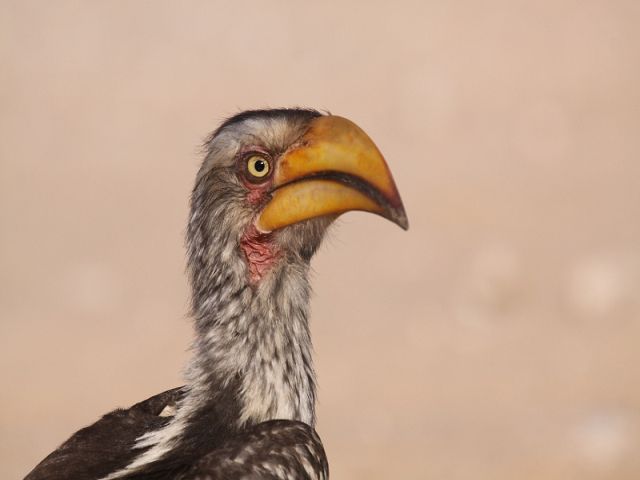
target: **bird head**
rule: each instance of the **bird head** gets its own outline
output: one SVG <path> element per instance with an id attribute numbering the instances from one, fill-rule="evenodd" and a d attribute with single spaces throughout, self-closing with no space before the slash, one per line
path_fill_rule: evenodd
<path id="1" fill-rule="evenodd" d="M 327 228 L 339 215 L 354 209 L 378 214 L 407 229 L 408 222 L 398 191 L 383 156 L 369 137 L 354 123 L 344 118 L 303 109 L 244 111 L 222 124 L 206 142 L 206 157 L 198 174 L 192 197 L 188 237 L 192 275 L 220 276 L 216 265 L 234 263 L 238 275 L 248 277 L 251 284 L 258 284 L 279 263 L 308 262 L 320 244 Z"/>

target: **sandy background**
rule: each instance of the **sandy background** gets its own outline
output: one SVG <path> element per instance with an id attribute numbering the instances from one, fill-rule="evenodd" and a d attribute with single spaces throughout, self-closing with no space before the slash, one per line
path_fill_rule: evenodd
<path id="1" fill-rule="evenodd" d="M 224 117 L 246 108 L 301 105 L 327 109 L 355 120 L 374 138 L 390 162 L 412 223 L 408 234 L 372 215 L 349 213 L 315 260 L 313 328 L 320 384 L 319 429 L 329 455 L 333 479 L 640 479 L 640 3 L 635 1 L 492 1 L 348 2 L 1 2 L 0 15 L 0 478 L 20 478 L 71 433 L 116 406 L 124 406 L 180 383 L 190 338 L 183 243 L 188 196 L 199 161 L 198 144 Z"/>

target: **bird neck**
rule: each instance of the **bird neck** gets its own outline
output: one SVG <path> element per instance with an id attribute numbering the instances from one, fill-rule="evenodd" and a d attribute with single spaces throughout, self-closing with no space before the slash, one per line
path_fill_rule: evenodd
<path id="1" fill-rule="evenodd" d="M 187 373 L 192 399 L 202 409 L 214 408 L 218 410 L 216 417 L 235 421 L 238 428 L 273 419 L 299 420 L 313 426 L 315 421 L 315 376 L 312 360 L 312 348 L 308 322 L 310 289 L 308 279 L 309 262 L 289 258 L 285 255 L 256 283 L 248 264 L 242 257 L 241 247 L 235 247 L 235 254 L 222 252 L 217 258 L 216 267 L 209 270 L 210 275 L 192 279 L 194 288 L 194 316 L 196 327 L 195 355 Z"/>
<path id="2" fill-rule="evenodd" d="M 141 471 L 150 464 L 164 462 L 171 466 L 177 454 L 183 458 L 198 455 L 242 429 L 267 420 L 280 419 L 298 420 L 315 426 L 315 376 L 311 357 L 312 348 L 307 319 L 309 303 L 308 261 L 283 255 L 258 282 L 254 282 L 240 246 L 222 240 L 211 242 L 196 229 L 188 238 L 190 275 L 193 291 L 193 313 L 196 330 L 193 357 L 187 369 L 186 395 L 179 400 L 175 414 L 162 428 L 148 432 L 138 438 L 135 448 L 143 452 L 124 468 L 104 478 L 112 480 Z M 226 245 L 222 249 L 211 250 L 211 245 Z"/>

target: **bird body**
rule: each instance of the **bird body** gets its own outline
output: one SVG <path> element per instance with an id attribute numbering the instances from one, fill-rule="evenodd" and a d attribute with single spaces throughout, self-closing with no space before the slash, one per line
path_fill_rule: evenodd
<path id="1" fill-rule="evenodd" d="M 385 162 L 369 138 L 350 121 L 301 108 L 244 112 L 223 123 L 206 142 L 206 155 L 193 188 L 187 232 L 188 269 L 192 292 L 192 312 L 196 334 L 185 386 L 159 394 L 126 410 L 115 410 L 77 433 L 44 460 L 24 480 L 209 479 L 327 479 L 328 465 L 322 444 L 314 430 L 316 389 L 309 324 L 309 263 L 331 222 L 344 211 L 358 209 L 380 214 L 406 228 L 406 215 Z"/>

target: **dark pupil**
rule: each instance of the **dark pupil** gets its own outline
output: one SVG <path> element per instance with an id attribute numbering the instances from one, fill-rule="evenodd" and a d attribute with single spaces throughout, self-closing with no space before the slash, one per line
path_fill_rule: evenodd
<path id="1" fill-rule="evenodd" d="M 254 165 L 255 170 L 258 172 L 263 172 L 266 167 L 264 160 L 257 160 Z"/>

